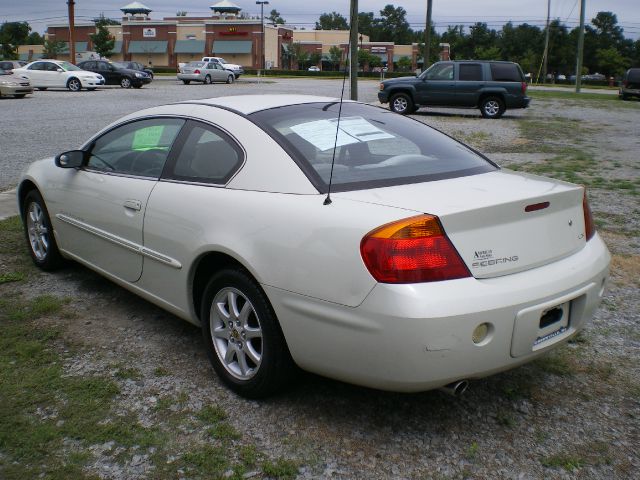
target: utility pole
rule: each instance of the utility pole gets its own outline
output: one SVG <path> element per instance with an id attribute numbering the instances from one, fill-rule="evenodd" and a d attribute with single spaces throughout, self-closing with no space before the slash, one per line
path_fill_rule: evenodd
<path id="1" fill-rule="evenodd" d="M 543 60 L 543 79 L 542 84 L 546 83 L 547 73 L 548 55 L 549 43 L 550 31 L 549 27 L 550 23 L 550 10 L 551 0 L 548 0 L 548 4 L 546 26 L 545 45 L 544 49 Z"/>
<path id="2" fill-rule="evenodd" d="M 427 69 L 429 65 L 430 51 L 431 31 L 432 9 L 432 0 L 427 0 L 426 26 L 425 29 L 425 42 L 423 62 L 423 70 Z"/>
<path id="3" fill-rule="evenodd" d="M 68 0 L 67 3 L 68 7 L 69 29 L 69 45 L 70 59 L 70 63 L 75 64 L 76 59 L 75 50 L 75 27 L 74 12 L 75 0 Z"/>
<path id="4" fill-rule="evenodd" d="M 358 64 L 358 0 L 351 0 L 350 17 L 350 34 L 349 38 L 350 58 L 350 96 L 351 100 L 358 100 L 357 84 Z"/>
<path id="5" fill-rule="evenodd" d="M 262 34 L 261 43 L 262 48 L 261 49 L 261 66 L 262 70 L 265 70 L 265 47 L 266 41 L 265 37 L 264 14 L 264 5 L 268 5 L 270 1 L 256 1 L 256 5 L 257 4 L 261 6 L 261 30 Z"/>
<path id="6" fill-rule="evenodd" d="M 576 66 L 576 93 L 580 93 L 581 87 L 581 77 L 583 57 L 584 41 L 585 8 L 585 4 L 586 0 L 581 0 L 580 21 L 580 27 L 578 41 L 578 48 Z"/>

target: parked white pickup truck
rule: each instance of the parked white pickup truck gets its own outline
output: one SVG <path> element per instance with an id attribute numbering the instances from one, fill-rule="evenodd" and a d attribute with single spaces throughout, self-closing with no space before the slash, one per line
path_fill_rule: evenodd
<path id="1" fill-rule="evenodd" d="M 224 58 L 220 57 L 202 57 L 202 61 L 217 63 L 223 66 L 224 69 L 231 71 L 234 73 L 236 79 L 240 78 L 240 75 L 244 73 L 243 67 L 238 65 L 226 62 Z"/>

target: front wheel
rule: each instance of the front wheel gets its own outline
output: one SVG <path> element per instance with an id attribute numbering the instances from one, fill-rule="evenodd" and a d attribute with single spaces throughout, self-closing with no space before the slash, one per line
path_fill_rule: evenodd
<path id="1" fill-rule="evenodd" d="M 480 106 L 480 110 L 483 117 L 486 118 L 496 119 L 501 117 L 505 110 L 504 102 L 498 97 L 491 96 L 483 99 Z"/>
<path id="2" fill-rule="evenodd" d="M 132 84 L 131 79 L 127 78 L 129 77 L 124 77 L 122 78 L 121 79 L 120 84 L 122 88 L 131 88 Z"/>
<path id="3" fill-rule="evenodd" d="M 231 84 L 234 83 L 235 79 L 235 76 L 233 74 L 228 76 L 226 82 L 227 84 Z"/>
<path id="4" fill-rule="evenodd" d="M 404 93 L 399 93 L 392 96 L 390 100 L 390 110 L 397 113 L 404 115 L 414 112 L 414 103 L 412 99 L 408 94 Z"/>
<path id="5" fill-rule="evenodd" d="M 231 389 L 240 395 L 250 398 L 259 398 L 267 396 L 282 388 L 292 378 L 295 368 L 277 319 L 264 293 L 256 282 L 244 270 L 228 269 L 216 273 L 209 282 L 204 293 L 201 308 L 201 316 L 203 335 L 206 351 L 214 369 L 224 383 Z"/>
<path id="6" fill-rule="evenodd" d="M 24 202 L 22 215 L 27 243 L 30 255 L 34 263 L 43 270 L 47 271 L 54 270 L 60 267 L 63 262 L 63 260 L 58 249 L 49 215 L 42 197 L 37 190 L 32 190 L 26 196 Z"/>
<path id="7" fill-rule="evenodd" d="M 72 91 L 73 92 L 77 92 L 81 90 L 82 86 L 80 81 L 76 78 L 72 78 L 68 81 L 67 86 L 68 90 Z"/>

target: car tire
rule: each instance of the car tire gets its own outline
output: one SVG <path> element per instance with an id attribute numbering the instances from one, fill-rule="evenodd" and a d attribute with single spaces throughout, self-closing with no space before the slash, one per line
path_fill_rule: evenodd
<path id="1" fill-rule="evenodd" d="M 24 98 L 27 95 L 25 94 L 16 94 L 12 96 L 15 98 L 18 99 Z"/>
<path id="2" fill-rule="evenodd" d="M 204 79 L 204 84 L 207 84 L 208 85 L 212 83 L 211 77 L 208 75 L 206 75 Z"/>
<path id="3" fill-rule="evenodd" d="M 404 93 L 397 93 L 391 97 L 389 106 L 390 110 L 396 113 L 404 115 L 408 114 L 413 112 L 414 104 L 413 100 L 408 94 Z"/>
<path id="4" fill-rule="evenodd" d="M 120 86 L 123 88 L 130 88 L 132 87 L 132 83 L 130 78 L 126 77 L 122 77 L 120 81 Z"/>
<path id="5" fill-rule="evenodd" d="M 46 91 L 47 89 L 47 87 L 38 87 L 36 88 L 40 91 Z"/>
<path id="6" fill-rule="evenodd" d="M 501 98 L 494 96 L 488 96 L 481 101 L 480 108 L 481 113 L 484 118 L 497 119 L 501 117 L 506 109 L 503 101 Z"/>
<path id="7" fill-rule="evenodd" d="M 242 269 L 226 269 L 215 273 L 205 288 L 201 306 L 202 331 L 207 354 L 214 369 L 222 381 L 232 390 L 242 396 L 249 398 L 263 398 L 281 389 L 294 378 L 296 369 L 276 316 L 265 294 L 255 280 Z"/>
<path id="8" fill-rule="evenodd" d="M 58 249 L 50 219 L 44 200 L 37 190 L 31 190 L 26 196 L 24 202 L 22 216 L 26 240 L 30 255 L 36 266 L 43 270 L 48 271 L 54 270 L 60 267 L 63 263 L 63 259 Z"/>
<path id="9" fill-rule="evenodd" d="M 234 83 L 235 79 L 235 76 L 232 74 L 228 76 L 226 82 L 227 84 L 231 84 Z"/>
<path id="10" fill-rule="evenodd" d="M 183 80 L 183 82 L 185 85 L 189 85 L 190 84 L 190 80 Z"/>
<path id="11" fill-rule="evenodd" d="M 67 85 L 68 90 L 73 92 L 77 92 L 81 90 L 82 86 L 80 80 L 74 77 L 73 77 L 68 80 Z"/>

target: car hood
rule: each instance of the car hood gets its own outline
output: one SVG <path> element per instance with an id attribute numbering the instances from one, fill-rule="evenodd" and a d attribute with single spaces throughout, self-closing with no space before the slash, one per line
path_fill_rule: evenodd
<path id="1" fill-rule="evenodd" d="M 403 77 L 384 80 L 382 83 L 386 85 L 404 83 L 409 83 L 417 81 L 417 77 L 413 76 L 406 76 L 408 77 Z"/>
<path id="2" fill-rule="evenodd" d="M 30 80 L 25 76 L 20 74 L 20 72 L 15 73 L 15 69 L 13 74 L 5 75 L 0 75 L 0 81 L 25 82 Z"/>

